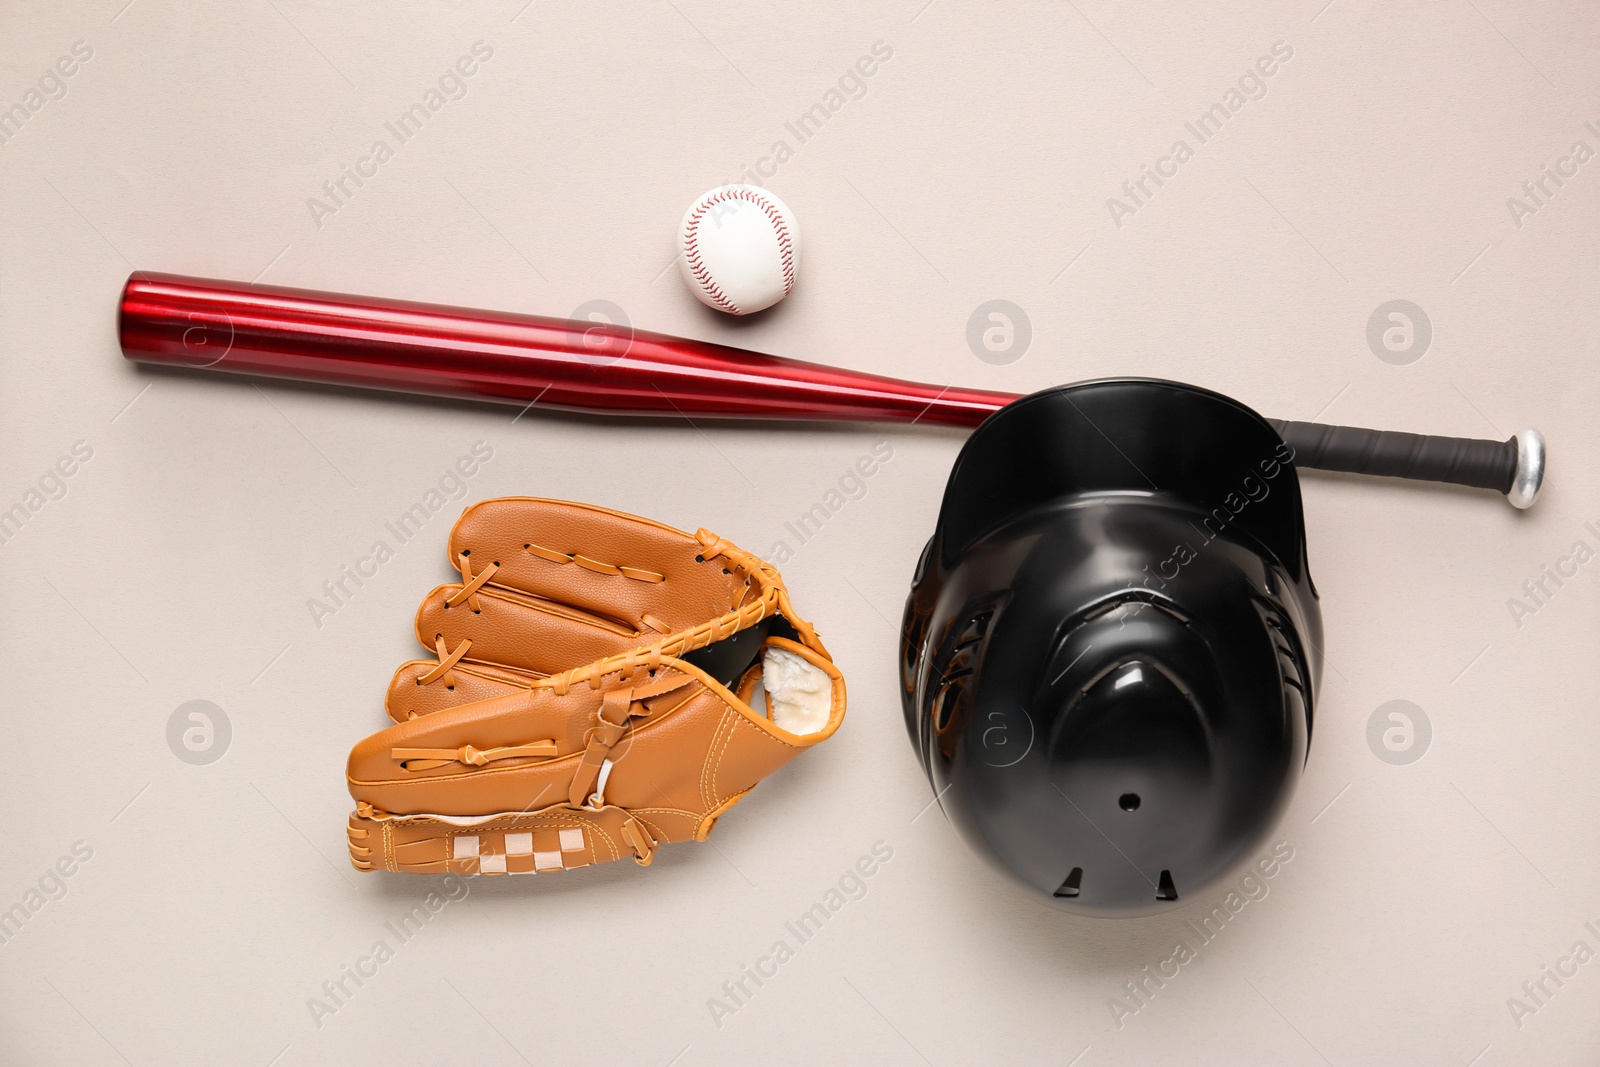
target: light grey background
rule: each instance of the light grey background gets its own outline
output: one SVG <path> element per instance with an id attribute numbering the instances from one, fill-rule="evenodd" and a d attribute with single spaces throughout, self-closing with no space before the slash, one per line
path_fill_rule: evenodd
<path id="1" fill-rule="evenodd" d="M 0 909 L 21 903 L 77 841 L 93 853 L 0 949 L 0 1061 L 7 1063 L 464 1063 L 1573 1064 L 1600 1060 L 1600 959 L 1531 1002 L 1521 988 L 1600 930 L 1595 624 L 1600 565 L 1589 563 L 1519 624 L 1507 602 L 1581 540 L 1599 550 L 1594 371 L 1597 161 L 1533 204 L 1521 188 L 1581 141 L 1600 151 L 1600 14 L 1588 4 L 1304 2 L 1151 6 L 1102 2 L 713 4 L 701 0 L 360 4 L 320 1 L 7 3 L 0 19 L 0 108 L 23 102 L 49 66 L 83 40 L 94 54 L 0 149 L 0 509 L 19 503 L 80 440 L 93 454 L 1 549 L 5 839 Z M 1111 373 L 1174 377 L 1233 394 L 1270 415 L 1479 437 L 1542 428 L 1553 460 L 1544 498 L 1526 515 L 1490 495 L 1314 475 L 1304 478 L 1313 571 L 1325 601 L 1328 664 L 1310 765 L 1280 835 L 1295 857 L 1195 960 L 1119 1027 L 1109 1002 L 1222 895 L 1148 921 L 1089 921 L 1036 907 L 977 866 L 939 815 L 903 734 L 893 666 L 901 601 L 961 437 L 926 429 L 642 426 L 202 375 L 142 373 L 119 358 L 112 310 L 134 267 L 553 314 L 609 299 L 639 326 L 882 373 L 1019 391 Z M 624 863 L 559 878 L 479 880 L 405 945 L 385 932 L 434 882 L 353 872 L 344 858 L 344 753 L 384 720 L 380 699 L 422 594 L 450 575 L 442 550 L 456 500 L 320 626 L 307 604 L 480 439 L 494 450 L 463 499 L 521 493 L 585 500 L 719 533 L 762 553 L 791 540 L 786 580 L 847 673 L 852 709 L 838 736 L 767 782 L 701 846 L 673 846 L 646 872 Z M 794 152 L 767 184 L 795 209 L 806 239 L 797 292 L 772 313 L 737 323 L 701 308 L 670 269 L 672 230 L 690 198 L 754 163 L 782 138 Z M 717 1025 L 707 1004 L 880 839 L 894 858 L 744 1006 Z M 1153 163 L 1277 41 L 1294 50 L 1254 98 L 1119 226 L 1106 201 Z M 334 214 L 315 220 L 308 204 L 479 40 L 493 57 Z M 181 761 L 168 746 L 168 717 L 191 700 L 214 701 L 231 722 L 231 747 L 209 765 Z M 1414 363 L 1384 362 L 1367 345 L 1368 316 L 1396 298 L 1425 310 L 1433 342 Z M 1397 766 L 1368 748 L 1368 717 L 1397 699 L 1424 709 L 1433 737 L 1423 758 Z M 1021 359 L 979 359 L 967 344 L 968 315 L 992 299 L 1024 308 L 1033 338 Z M 807 545 L 784 532 L 881 438 L 894 457 Z M 803 145 L 787 128 L 881 40 L 894 55 Z M 395 955 L 320 1027 L 307 1003 L 382 938 Z"/>

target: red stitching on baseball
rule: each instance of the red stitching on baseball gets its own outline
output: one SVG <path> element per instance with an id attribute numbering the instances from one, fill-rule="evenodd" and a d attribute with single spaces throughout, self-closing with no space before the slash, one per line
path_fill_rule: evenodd
<path id="1" fill-rule="evenodd" d="M 723 198 L 719 195 L 703 201 L 696 209 L 690 218 L 685 242 L 687 258 L 691 271 L 706 293 L 724 310 L 737 315 L 742 312 L 733 304 L 716 284 L 700 260 L 698 251 L 697 238 L 698 225 L 712 203 L 720 202 Z"/>
<path id="2" fill-rule="evenodd" d="M 696 208 L 688 221 L 685 243 L 686 257 L 693 275 L 707 293 L 724 310 L 736 314 L 742 314 L 715 283 L 699 258 L 697 239 L 698 224 L 712 205 L 734 199 L 747 201 L 760 208 L 768 218 L 780 247 L 780 257 L 784 278 L 784 292 L 787 296 L 792 290 L 794 283 L 794 273 L 792 240 L 780 212 L 771 200 L 752 190 L 740 188 L 720 190 L 705 198 Z"/>
<path id="3" fill-rule="evenodd" d="M 741 314 L 740 310 L 730 301 L 716 284 L 700 260 L 697 246 L 696 227 L 705 210 L 703 206 L 692 217 L 686 242 L 686 256 L 692 273 L 703 289 L 722 309 L 736 315 Z"/>

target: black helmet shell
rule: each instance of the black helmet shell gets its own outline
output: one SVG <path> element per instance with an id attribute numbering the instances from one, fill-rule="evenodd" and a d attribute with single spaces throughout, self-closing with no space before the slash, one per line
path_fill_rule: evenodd
<path id="1" fill-rule="evenodd" d="M 1261 417 L 1230 398 L 1174 382 L 1115 380 L 1080 384 L 1026 396 L 988 419 L 962 448 L 908 602 L 902 661 L 903 698 L 908 730 L 944 812 L 975 851 L 1049 904 L 1076 912 L 1121 915 L 1148 913 L 1205 890 L 1254 853 L 1283 813 L 1306 757 L 1320 664 L 1321 616 L 1308 572 L 1298 480 L 1286 445 Z"/>

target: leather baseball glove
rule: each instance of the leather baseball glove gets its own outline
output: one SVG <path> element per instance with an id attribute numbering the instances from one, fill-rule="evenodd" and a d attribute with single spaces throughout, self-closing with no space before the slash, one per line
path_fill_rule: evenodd
<path id="1" fill-rule="evenodd" d="M 573 868 L 628 857 L 647 867 L 662 843 L 706 839 L 717 819 L 771 772 L 837 730 L 845 710 L 845 682 L 810 624 L 796 614 L 775 567 L 702 529 L 694 536 L 653 521 L 583 504 L 532 498 L 501 498 L 468 507 L 452 531 L 447 551 L 462 581 L 434 588 L 417 611 L 416 635 L 437 658 L 404 663 L 391 681 L 385 706 L 395 724 L 355 745 L 346 772 L 356 808 L 347 825 L 352 863 L 359 869 L 427 873 L 531 873 Z"/>

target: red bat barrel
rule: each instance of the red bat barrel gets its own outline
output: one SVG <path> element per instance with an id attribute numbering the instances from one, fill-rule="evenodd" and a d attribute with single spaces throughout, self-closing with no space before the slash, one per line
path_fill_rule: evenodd
<path id="1" fill-rule="evenodd" d="M 119 338 L 128 360 L 315 382 L 334 383 L 439 396 L 613 414 L 922 422 L 971 428 L 1016 396 L 1004 393 L 909 382 L 614 325 L 136 271 L 128 278 L 119 308 Z"/>

